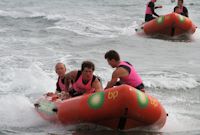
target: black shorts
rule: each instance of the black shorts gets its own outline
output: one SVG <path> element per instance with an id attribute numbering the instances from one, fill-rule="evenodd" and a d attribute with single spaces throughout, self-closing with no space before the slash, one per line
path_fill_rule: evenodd
<path id="1" fill-rule="evenodd" d="M 145 22 L 151 21 L 152 20 L 156 18 L 154 17 L 150 14 L 145 14 Z"/>
<path id="2" fill-rule="evenodd" d="M 136 87 L 136 89 L 141 90 L 145 89 L 144 88 L 144 84 L 142 83 Z"/>
<path id="3" fill-rule="evenodd" d="M 142 83 L 136 87 L 135 88 L 139 90 L 144 91 L 144 84 Z M 118 86 L 122 84 L 122 83 L 118 81 L 115 85 L 116 86 Z"/>

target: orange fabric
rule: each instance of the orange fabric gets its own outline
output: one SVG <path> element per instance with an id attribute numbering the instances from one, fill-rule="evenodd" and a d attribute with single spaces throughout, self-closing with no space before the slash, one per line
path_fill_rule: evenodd
<path id="1" fill-rule="evenodd" d="M 193 34 L 195 32 L 196 28 L 196 27 L 189 18 L 183 16 L 176 13 L 171 13 L 166 15 L 165 15 L 150 21 L 144 24 L 143 29 L 145 34 L 150 35 L 155 35 L 159 34 L 169 36 L 176 36 L 184 34 Z"/>
<path id="2" fill-rule="evenodd" d="M 103 92 L 99 92 L 91 94 L 87 94 L 62 101 L 60 100 L 52 101 L 47 100 L 50 98 L 45 98 L 41 99 L 44 100 L 53 106 L 55 105 L 57 109 L 57 113 L 51 113 L 51 111 L 48 115 L 45 111 L 40 111 L 43 109 L 36 108 L 39 114 L 44 118 L 48 119 L 48 117 L 52 116 L 52 118 L 57 118 L 53 120 L 65 124 L 90 123 L 99 124 L 113 129 L 117 129 L 119 122 L 122 117 L 126 117 L 126 122 L 123 129 L 127 129 L 134 128 L 144 126 L 154 126 L 160 128 L 164 126 L 167 116 L 165 110 L 161 104 L 159 103 L 157 99 L 132 87 L 128 85 L 121 85 L 106 90 Z M 52 110 L 48 108 L 47 111 Z M 46 105 L 49 106 L 51 105 Z M 126 114 L 125 112 L 126 109 Z"/>

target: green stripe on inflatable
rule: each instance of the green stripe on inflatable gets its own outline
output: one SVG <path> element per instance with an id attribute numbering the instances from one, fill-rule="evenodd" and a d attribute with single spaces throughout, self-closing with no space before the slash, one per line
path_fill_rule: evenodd
<path id="1" fill-rule="evenodd" d="M 181 15 L 179 15 L 179 21 L 182 23 L 186 22 L 185 21 L 185 17 Z"/>
<path id="2" fill-rule="evenodd" d="M 101 108 L 104 102 L 104 92 L 98 92 L 94 94 L 93 94 L 89 97 L 88 102 L 89 107 L 93 109 L 97 109 Z"/>
<path id="3" fill-rule="evenodd" d="M 145 108 L 148 104 L 149 101 L 147 96 L 142 92 L 138 90 L 136 91 L 137 95 L 138 104 L 140 108 Z"/>
<path id="4" fill-rule="evenodd" d="M 164 21 L 164 16 L 161 16 L 156 19 L 157 24 L 162 24 Z"/>

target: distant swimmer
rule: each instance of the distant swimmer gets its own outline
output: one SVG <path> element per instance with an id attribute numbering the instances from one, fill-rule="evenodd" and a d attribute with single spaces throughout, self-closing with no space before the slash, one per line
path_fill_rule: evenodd
<path id="1" fill-rule="evenodd" d="M 186 17 L 190 17 L 188 15 L 188 9 L 184 6 L 183 5 L 183 0 L 178 0 L 177 6 L 175 7 L 174 8 L 174 12 L 182 15 Z"/>
<path id="2" fill-rule="evenodd" d="M 158 17 L 160 16 L 156 13 L 155 13 L 154 9 L 161 8 L 163 7 L 161 6 L 155 6 L 155 2 L 158 0 L 151 0 L 147 3 L 146 7 L 145 16 L 145 22 L 147 22 L 156 18 L 152 16 L 154 15 Z"/>

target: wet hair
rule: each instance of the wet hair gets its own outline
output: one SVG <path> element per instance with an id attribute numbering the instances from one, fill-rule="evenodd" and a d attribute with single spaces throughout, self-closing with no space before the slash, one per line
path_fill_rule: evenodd
<path id="1" fill-rule="evenodd" d="M 55 69 L 56 69 L 58 65 L 63 65 L 66 70 L 66 67 L 64 63 L 59 62 L 55 65 Z"/>
<path id="2" fill-rule="evenodd" d="M 183 3 L 183 0 L 177 0 L 179 1 Z"/>
<path id="3" fill-rule="evenodd" d="M 180 7 L 176 6 L 174 9 L 174 12 L 176 12 L 176 10 Z"/>
<path id="4" fill-rule="evenodd" d="M 83 61 L 81 67 L 81 71 L 85 70 L 84 69 L 84 68 L 88 68 L 93 70 L 94 72 L 95 68 L 95 65 L 90 61 Z"/>
<path id="5" fill-rule="evenodd" d="M 117 61 L 120 61 L 120 57 L 118 53 L 119 52 L 117 52 L 114 50 L 108 50 L 110 51 L 106 52 L 104 58 L 105 56 L 105 60 L 106 59 L 112 60 L 113 59 Z"/>

